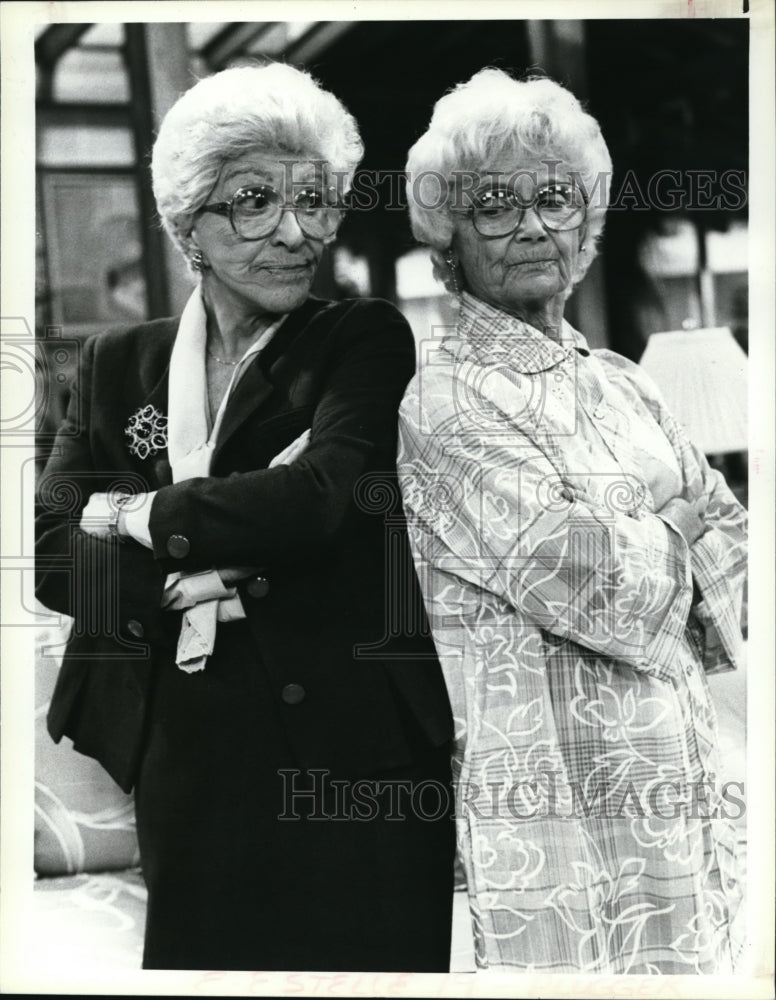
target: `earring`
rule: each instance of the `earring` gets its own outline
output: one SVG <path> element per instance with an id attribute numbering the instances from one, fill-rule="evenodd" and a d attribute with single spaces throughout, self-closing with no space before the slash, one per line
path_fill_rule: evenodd
<path id="1" fill-rule="evenodd" d="M 585 251 L 586 247 L 586 246 L 583 242 L 579 247 L 579 252 L 581 252 Z"/>
<path id="2" fill-rule="evenodd" d="M 445 257 L 445 262 L 449 268 L 454 294 L 458 297 L 460 297 L 461 291 L 458 279 L 457 268 L 457 262 L 454 257 L 452 251 L 448 250 Z"/>
<path id="3" fill-rule="evenodd" d="M 193 270 L 200 272 L 206 269 L 208 266 L 205 261 L 204 255 L 200 249 L 195 249 L 190 255 L 189 262 Z"/>

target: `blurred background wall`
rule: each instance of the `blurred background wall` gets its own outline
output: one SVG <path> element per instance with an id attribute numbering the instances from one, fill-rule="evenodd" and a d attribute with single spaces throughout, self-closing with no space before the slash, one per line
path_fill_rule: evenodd
<path id="1" fill-rule="evenodd" d="M 37 108 L 37 325 L 41 340 L 42 377 L 50 389 L 41 418 L 41 459 L 66 401 L 77 352 L 66 346 L 110 326 L 178 312 L 191 290 L 191 277 L 157 224 L 150 187 L 149 154 L 158 122 L 179 94 L 201 76 L 246 61 L 283 60 L 307 68 L 345 103 L 359 121 L 367 152 L 362 166 L 380 195 L 376 207 L 350 214 L 318 277 L 316 292 L 324 296 L 375 295 L 394 300 L 408 317 L 419 340 L 454 321 L 454 306 L 433 279 L 426 252 L 415 245 L 407 221 L 400 177 L 409 147 L 427 126 L 433 104 L 446 90 L 488 64 L 515 72 L 542 71 L 568 86 L 599 120 L 613 157 L 616 204 L 610 211 L 600 257 L 569 303 L 566 317 L 584 332 L 592 346 L 608 346 L 638 361 L 652 332 L 728 327 L 745 351 L 748 341 L 747 304 L 748 22 L 701 18 L 681 20 L 413 21 L 106 24 L 58 24 L 41 27 L 36 36 Z M 744 444 L 712 443 L 709 452 L 746 499 Z M 706 352 L 700 335 L 691 345 Z"/>

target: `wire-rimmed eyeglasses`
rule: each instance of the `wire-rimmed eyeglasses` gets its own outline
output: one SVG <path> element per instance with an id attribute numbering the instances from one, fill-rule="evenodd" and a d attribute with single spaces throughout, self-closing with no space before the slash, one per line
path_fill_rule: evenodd
<path id="1" fill-rule="evenodd" d="M 311 239 L 327 239 L 337 232 L 345 213 L 345 206 L 333 197 L 334 188 L 323 188 L 313 185 L 300 189 L 290 202 L 286 202 L 279 192 L 269 185 L 260 184 L 238 189 L 230 200 L 206 205 L 200 211 L 223 215 L 228 218 L 235 233 L 247 241 L 262 239 L 272 234 L 280 222 L 283 212 L 292 211 L 303 234 Z"/>
<path id="2" fill-rule="evenodd" d="M 519 228 L 528 209 L 532 207 L 545 229 L 552 231 L 569 231 L 579 228 L 585 222 L 587 211 L 587 202 L 583 192 L 577 185 L 569 182 L 547 184 L 537 189 L 531 199 L 526 200 L 516 191 L 501 187 L 489 188 L 476 194 L 472 204 L 465 208 L 453 208 L 452 211 L 470 216 L 476 232 L 487 238 L 503 237 L 512 234 Z"/>

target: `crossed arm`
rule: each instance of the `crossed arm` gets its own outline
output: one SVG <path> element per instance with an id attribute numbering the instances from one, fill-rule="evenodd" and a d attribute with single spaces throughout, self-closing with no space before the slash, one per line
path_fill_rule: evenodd
<path id="1" fill-rule="evenodd" d="M 430 376 L 417 395 L 410 391 L 401 409 L 399 469 L 411 537 L 421 567 L 428 563 L 496 595 L 534 625 L 665 680 L 674 675 L 677 644 L 681 641 L 690 612 L 705 613 L 697 598 L 708 593 L 707 580 L 720 578 L 708 555 L 740 552 L 741 514 L 723 482 L 687 442 L 682 446 L 669 426 L 664 428 L 681 464 L 682 480 L 667 476 L 659 462 L 642 469 L 657 509 L 633 516 L 586 494 L 580 487 L 569 491 L 553 460 L 527 430 L 516 427 L 480 389 L 475 379 L 463 386 Z"/>
<path id="2" fill-rule="evenodd" d="M 316 404 L 306 449 L 283 464 L 219 477 L 200 477 L 157 489 L 150 505 L 151 548 L 135 543 L 119 546 L 120 598 L 134 608 L 159 609 L 166 577 L 170 572 L 194 573 L 227 566 L 226 583 L 243 567 L 306 562 L 334 546 L 353 502 L 354 486 L 367 469 L 394 467 L 397 406 L 414 369 L 415 351 L 411 331 L 399 313 L 386 302 L 355 302 L 331 335 L 326 382 Z M 99 414 L 114 405 L 113 400 L 94 402 L 100 395 L 100 369 L 115 368 L 116 356 L 101 361 L 99 337 L 85 351 L 78 385 L 41 484 L 64 483 L 74 488 L 77 500 L 65 510 L 45 487 L 39 493 L 36 529 L 38 538 L 37 593 L 44 605 L 75 617 L 86 610 L 86 596 L 76 601 L 80 586 L 71 582 L 75 544 L 98 556 L 111 545 L 99 527 L 93 535 L 82 530 L 84 508 L 92 494 L 109 492 L 112 483 L 128 475 L 98 469 L 119 445 L 111 438 L 104 443 Z M 178 533 L 190 539 L 190 550 L 184 558 L 174 560 L 166 550 L 169 536 Z"/>
<path id="3" fill-rule="evenodd" d="M 118 504 L 114 494 L 98 492 L 91 495 L 81 517 L 80 526 L 82 531 L 96 538 L 107 540 L 114 534 L 122 541 L 133 541 L 149 549 L 153 548 L 149 524 L 151 507 L 156 492 L 135 496 L 130 507 Z M 251 566 L 219 567 L 197 573 L 180 575 L 174 574 L 168 578 L 162 599 L 162 607 L 171 611 L 183 610 L 202 602 L 234 598 L 237 592 L 234 583 L 259 573 L 259 567 Z M 290 464 L 303 454 L 309 442 L 310 434 L 309 428 L 271 460 L 269 468 Z"/>

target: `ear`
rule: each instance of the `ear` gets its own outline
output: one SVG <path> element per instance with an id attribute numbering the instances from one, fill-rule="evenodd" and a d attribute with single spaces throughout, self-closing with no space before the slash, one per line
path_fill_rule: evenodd
<path id="1" fill-rule="evenodd" d="M 195 230 L 194 227 L 184 239 L 183 244 L 187 258 L 194 254 L 198 254 L 204 258 L 203 252 L 195 235 Z"/>
<path id="2" fill-rule="evenodd" d="M 179 241 L 187 255 L 199 248 L 194 235 L 194 226 L 185 233 L 179 231 Z"/>

